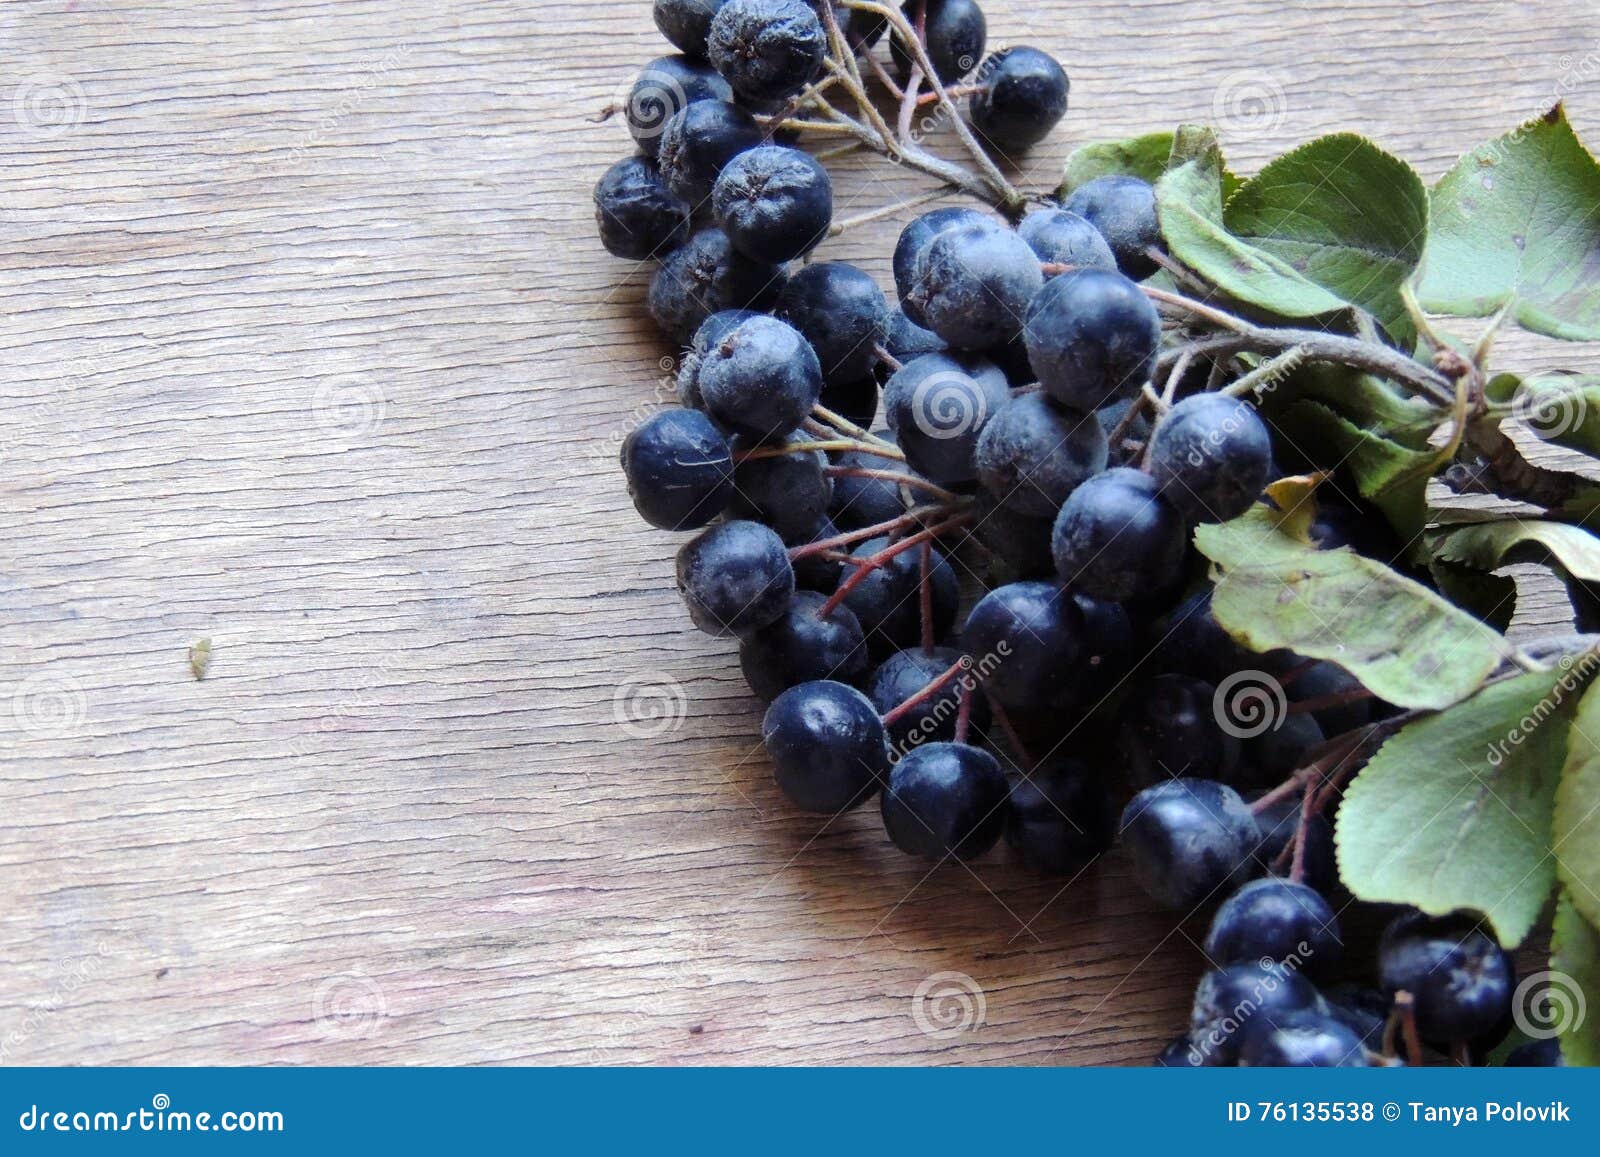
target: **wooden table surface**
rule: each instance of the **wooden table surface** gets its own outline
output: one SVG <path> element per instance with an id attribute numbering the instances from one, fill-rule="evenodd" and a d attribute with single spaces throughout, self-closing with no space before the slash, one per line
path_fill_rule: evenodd
<path id="1" fill-rule="evenodd" d="M 621 124 L 588 122 L 662 46 L 643 0 L 10 0 L 0 8 L 0 375 L 0 904 L 0 1059 L 7 1063 L 1143 1063 L 1178 1030 L 1200 962 L 1196 931 L 1152 910 L 1115 854 L 1067 885 L 1028 877 L 999 855 L 930 873 L 888 847 L 873 810 L 824 825 L 784 808 L 758 745 L 759 704 L 745 691 L 730 647 L 692 630 L 672 590 L 673 537 L 636 520 L 614 462 L 617 442 L 652 406 L 672 352 L 643 317 L 644 272 L 605 255 L 593 237 L 589 187 L 630 146 Z M 992 45 L 1031 41 L 1061 56 L 1073 78 L 1073 112 L 1024 177 L 1048 186 L 1069 144 L 1210 119 L 1245 170 L 1316 133 L 1354 127 L 1436 176 L 1463 150 L 1566 98 L 1581 132 L 1600 145 L 1600 13 L 1588 0 L 1268 3 L 1255 0 L 987 0 Z M 923 186 L 872 162 L 839 170 L 842 213 L 893 203 Z M 888 284 L 886 255 L 905 214 L 830 242 L 825 256 L 862 262 Z M 663 706 L 663 723 L 620 726 L 619 705 Z M 967 1031 L 941 972 L 971 977 Z M 204 682 L 190 676 L 189 646 L 208 637 L 214 650 Z"/>

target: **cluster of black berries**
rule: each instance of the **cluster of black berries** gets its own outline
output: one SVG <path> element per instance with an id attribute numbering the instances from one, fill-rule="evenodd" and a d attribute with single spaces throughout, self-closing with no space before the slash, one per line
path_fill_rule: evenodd
<path id="1" fill-rule="evenodd" d="M 601 237 L 613 254 L 658 260 L 648 308 L 667 335 L 685 344 L 676 385 L 683 408 L 657 412 L 628 435 L 620 456 L 636 508 L 654 527 L 701 531 L 678 551 L 676 581 L 696 626 L 736 639 L 749 688 L 769 704 L 761 732 L 781 790 L 798 808 L 830 815 L 877 798 L 889 839 L 912 856 L 975 858 L 1004 838 L 1017 859 L 1041 873 L 1075 873 L 1120 838 L 1146 891 L 1184 913 L 1222 898 L 1191 1030 L 1162 1063 L 1359 1064 L 1376 1055 L 1395 993 L 1404 991 L 1420 1039 L 1480 1047 L 1509 1000 L 1509 963 L 1481 932 L 1411 914 L 1396 923 L 1381 956 L 1383 990 L 1317 991 L 1341 957 L 1330 822 L 1338 791 L 1298 776 L 1333 741 L 1384 710 L 1340 667 L 1290 654 L 1247 655 L 1216 622 L 1191 529 L 1250 511 L 1277 470 L 1269 431 L 1250 403 L 1227 392 L 1230 364 L 1163 365 L 1163 323 L 1144 284 L 1164 260 L 1152 186 L 1134 177 L 1104 176 L 1011 222 L 980 208 L 936 208 L 906 225 L 893 254 L 894 306 L 867 272 L 840 262 L 801 263 L 832 227 L 828 172 L 786 137 L 789 115 L 835 58 L 829 43 L 866 55 L 885 37 L 883 20 L 794 0 L 656 0 L 656 22 L 683 54 L 654 61 L 636 83 L 626 112 L 642 153 L 611 168 L 595 190 Z M 1023 147 L 1043 137 L 1065 112 L 1067 77 L 1045 53 L 1016 47 L 988 58 L 970 95 L 971 124 L 991 147 Z M 912 54 L 890 27 L 890 62 L 906 75 L 922 57 L 948 82 L 969 74 L 985 49 L 984 17 L 972 0 L 907 0 L 923 51 Z M 1323 502 L 1311 532 L 1319 544 L 1396 557 L 1369 509 Z M 1285 697 L 1272 726 L 1252 729 L 1230 718 L 1230 690 L 1257 676 Z M 991 586 L 959 626 L 960 568 Z M 1240 1026 L 1232 1013 L 1244 993 L 1266 1012 Z M 1135 794 L 1119 816 L 1113 793 L 1119 779 Z"/>

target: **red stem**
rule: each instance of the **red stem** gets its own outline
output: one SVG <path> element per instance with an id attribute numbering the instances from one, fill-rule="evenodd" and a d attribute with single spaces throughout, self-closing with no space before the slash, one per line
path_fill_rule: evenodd
<path id="1" fill-rule="evenodd" d="M 843 581 L 833 594 L 817 611 L 818 617 L 825 617 L 838 607 L 853 590 L 862 583 L 872 570 L 879 568 L 900 553 L 970 520 L 970 515 L 963 514 L 951 518 L 934 526 L 926 528 L 886 547 L 873 556 L 856 561 L 857 571 Z"/>
<path id="2" fill-rule="evenodd" d="M 924 652 L 931 653 L 934 646 L 934 633 L 931 570 L 931 543 L 924 541 L 919 549 L 920 561 L 919 591 L 920 599 L 921 643 Z"/>
<path id="3" fill-rule="evenodd" d="M 969 733 L 974 692 L 972 682 L 968 680 L 960 680 L 958 684 L 958 711 L 953 742 L 963 744 L 967 742 Z"/>
<path id="4" fill-rule="evenodd" d="M 882 716 L 882 722 L 887 729 L 904 717 L 907 713 L 939 692 L 949 681 L 968 669 L 971 660 L 965 655 L 912 695 Z"/>

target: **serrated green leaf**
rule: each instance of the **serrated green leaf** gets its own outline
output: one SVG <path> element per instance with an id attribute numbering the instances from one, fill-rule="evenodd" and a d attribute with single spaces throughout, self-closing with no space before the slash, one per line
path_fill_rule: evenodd
<path id="1" fill-rule="evenodd" d="M 1447 411 L 1419 397 L 1404 394 L 1377 377 L 1331 363 L 1309 363 L 1298 368 L 1289 377 L 1261 395 L 1260 409 L 1267 414 L 1277 414 L 1299 399 L 1318 402 L 1360 428 L 1413 449 L 1426 449 L 1429 436 L 1445 417 Z"/>
<path id="2" fill-rule="evenodd" d="M 1600 455 L 1600 377 L 1575 374 L 1551 373 L 1513 380 L 1517 383 L 1504 402 L 1527 429 L 1543 440 L 1593 455 Z"/>
<path id="3" fill-rule="evenodd" d="M 1338 134 L 1317 139 L 1277 159 L 1228 197 L 1224 191 L 1220 150 L 1213 137 L 1185 139 L 1181 130 L 1173 148 L 1172 166 L 1157 184 L 1158 215 L 1171 253 L 1237 299 L 1285 317 L 1302 318 L 1336 314 L 1352 306 L 1367 310 L 1404 343 L 1415 333 L 1399 292 L 1420 261 L 1427 231 L 1428 201 L 1425 187 L 1411 167 L 1356 134 Z"/>
<path id="4" fill-rule="evenodd" d="M 1428 480 L 1446 464 L 1446 455 L 1439 449 L 1417 449 L 1383 436 L 1353 422 L 1319 402 L 1306 400 L 1295 403 L 1276 419 L 1273 426 L 1296 445 L 1317 456 L 1316 465 L 1322 469 L 1344 468 L 1353 477 L 1362 496 L 1379 507 L 1413 557 L 1420 557 L 1423 531 L 1428 521 L 1426 494 Z"/>
<path id="5" fill-rule="evenodd" d="M 1555 800 L 1553 849 L 1557 873 L 1577 908 L 1590 922 L 1600 925 L 1600 695 L 1592 690 L 1583 697 L 1570 730 L 1566 758 Z"/>
<path id="6" fill-rule="evenodd" d="M 1067 159 L 1057 197 L 1063 200 L 1079 187 L 1101 177 L 1123 175 L 1133 176 L 1154 185 L 1173 163 L 1173 153 L 1178 141 L 1186 134 L 1211 131 L 1197 126 L 1184 126 L 1177 132 L 1157 132 L 1116 141 L 1098 142 L 1078 147 Z M 1245 182 L 1222 166 L 1221 173 L 1222 192 L 1225 200 Z"/>
<path id="7" fill-rule="evenodd" d="M 1568 1000 L 1555 1008 L 1556 1022 L 1551 1027 L 1561 1026 L 1560 1047 L 1566 1064 L 1575 1067 L 1600 1067 L 1600 932 L 1585 919 L 1567 893 L 1557 903 L 1553 927 L 1551 969 L 1567 978 L 1568 983 L 1552 978 L 1569 992 Z"/>
<path id="8" fill-rule="evenodd" d="M 1471 695 L 1511 652 L 1502 636 L 1422 585 L 1346 548 L 1322 552 L 1279 531 L 1266 507 L 1259 507 L 1232 522 L 1197 527 L 1194 540 L 1217 574 L 1212 610 L 1222 626 L 1251 650 L 1261 652 L 1283 648 L 1341 665 L 1381 698 L 1407 708 L 1444 708 Z"/>
<path id="9" fill-rule="evenodd" d="M 1484 913 L 1503 945 L 1515 948 L 1531 930 L 1555 881 L 1555 863 L 1549 852 L 1552 818 L 1569 723 L 1582 684 L 1574 671 L 1535 671 L 1492 685 L 1449 710 L 1411 723 L 1386 742 L 1347 790 L 1337 819 L 1336 840 L 1340 877 L 1357 897 L 1367 900 L 1411 904 L 1434 915 L 1465 908 Z"/>
<path id="10" fill-rule="evenodd" d="M 1511 303 L 1511 316 L 1526 328 L 1555 337 L 1584 341 L 1600 338 L 1600 166 L 1572 130 L 1560 104 L 1548 114 L 1470 152 L 1436 186 L 1431 196 L 1433 221 L 1418 291 L 1419 302 L 1429 311 L 1462 316 L 1486 316 Z"/>
<path id="11" fill-rule="evenodd" d="M 1531 520 L 1514 519 L 1468 526 L 1439 535 L 1434 546 L 1435 553 L 1445 561 L 1489 572 L 1503 565 L 1506 555 L 1520 546 L 1529 545 L 1539 547 L 1572 576 L 1589 581 L 1600 581 L 1600 539 L 1587 531 L 1569 524 Z"/>
<path id="12" fill-rule="evenodd" d="M 1064 198 L 1088 181 L 1111 175 L 1132 175 L 1154 184 L 1166 170 L 1173 146 L 1174 132 L 1157 132 L 1116 141 L 1098 142 L 1079 147 L 1070 154 L 1065 164 L 1059 195 Z"/>

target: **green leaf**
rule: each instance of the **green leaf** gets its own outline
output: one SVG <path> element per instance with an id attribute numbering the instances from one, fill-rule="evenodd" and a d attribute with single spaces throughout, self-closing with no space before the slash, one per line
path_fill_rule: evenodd
<path id="1" fill-rule="evenodd" d="M 1553 849 L 1557 872 L 1577 909 L 1592 923 L 1600 926 L 1600 695 L 1593 690 L 1583 697 L 1570 730 L 1566 759 L 1555 801 Z M 1591 655 L 1586 662 L 1592 664 L 1596 661 Z"/>
<path id="2" fill-rule="evenodd" d="M 1378 377 L 1338 365 L 1320 362 L 1303 365 L 1274 388 L 1261 394 L 1260 410 L 1272 416 L 1298 400 L 1316 401 L 1363 429 L 1413 449 L 1427 449 L 1429 436 L 1445 418 L 1447 411 L 1423 399 L 1403 393 Z"/>
<path id="3" fill-rule="evenodd" d="M 1274 427 L 1294 444 L 1318 454 L 1317 466 L 1326 470 L 1342 466 L 1353 477 L 1362 496 L 1377 505 L 1414 556 L 1420 554 L 1422 534 L 1428 520 L 1426 493 L 1428 481 L 1447 461 L 1441 449 L 1417 449 L 1360 426 L 1321 403 L 1307 400 L 1295 403 L 1274 421 Z"/>
<path id="4" fill-rule="evenodd" d="M 1562 523 L 1514 519 L 1465 527 L 1439 535 L 1434 552 L 1445 561 L 1489 572 L 1504 564 L 1505 556 L 1520 546 L 1531 545 L 1542 549 L 1573 577 L 1589 581 L 1600 581 L 1600 538 L 1576 526 Z"/>
<path id="5" fill-rule="evenodd" d="M 1552 987 L 1559 985 L 1567 994 L 1567 1001 L 1553 1006 L 1555 1021 L 1550 1027 L 1562 1027 L 1560 1045 L 1564 1059 L 1570 1067 L 1600 1067 L 1600 932 L 1586 920 L 1568 895 L 1564 894 L 1557 903 L 1553 927 L 1551 969 L 1567 979 L 1552 978 Z M 1558 995 L 1552 990 L 1552 1003 Z"/>
<path id="6" fill-rule="evenodd" d="M 1158 213 L 1171 253 L 1236 298 L 1284 317 L 1303 318 L 1335 314 L 1353 306 L 1367 310 L 1401 342 L 1411 341 L 1415 330 L 1401 298 L 1401 288 L 1421 260 L 1428 219 L 1428 198 L 1420 177 L 1407 165 L 1354 133 L 1321 137 L 1272 162 L 1226 198 L 1220 152 L 1214 138 L 1185 140 L 1180 131 L 1170 170 L 1157 185 Z"/>
<path id="7" fill-rule="evenodd" d="M 1422 585 L 1346 548 L 1324 552 L 1297 541 L 1274 526 L 1272 513 L 1260 505 L 1237 520 L 1197 528 L 1194 541 L 1219 574 L 1213 594 L 1213 611 L 1221 625 L 1249 649 L 1260 652 L 1286 647 L 1308 657 L 1327 659 L 1345 668 L 1376 695 L 1407 708 L 1443 708 L 1471 695 L 1511 652 L 1502 636 Z"/>
<path id="8" fill-rule="evenodd" d="M 1574 341 L 1600 338 L 1600 166 L 1573 131 L 1560 104 L 1546 115 L 1472 151 L 1444 176 L 1432 193 L 1432 225 L 1418 291 L 1419 302 L 1429 311 L 1462 316 L 1486 316 L 1510 304 L 1512 318 L 1529 330 Z"/>
<path id="9" fill-rule="evenodd" d="M 1553 373 L 1529 377 L 1524 380 L 1513 379 L 1516 383 L 1507 400 L 1513 413 L 1533 434 L 1544 440 L 1600 457 L 1600 377 L 1574 374 Z"/>
<path id="10" fill-rule="evenodd" d="M 1099 142 L 1081 146 L 1069 155 L 1063 171 L 1063 179 L 1058 195 L 1063 199 L 1088 181 L 1111 175 L 1132 175 L 1154 184 L 1166 170 L 1173 146 L 1174 132 L 1157 132 L 1118 141 Z"/>
<path id="11" fill-rule="evenodd" d="M 1122 140 L 1092 143 L 1077 148 L 1067 159 L 1057 197 L 1064 200 L 1075 190 L 1092 180 L 1107 176 L 1126 175 L 1137 177 L 1153 185 L 1169 169 L 1178 132 L 1156 132 Z M 1230 195 L 1244 182 L 1224 168 L 1221 174 L 1224 196 Z M 1183 131 L 1196 132 L 1195 126 L 1187 126 Z"/>
<path id="12" fill-rule="evenodd" d="M 1552 817 L 1570 718 L 1581 682 L 1572 671 L 1534 671 L 1487 687 L 1466 702 L 1408 725 L 1383 745 L 1347 791 L 1337 819 L 1336 839 L 1340 876 L 1355 895 L 1365 900 L 1412 904 L 1434 915 L 1462 908 L 1483 912 L 1506 947 L 1519 945 L 1536 922 L 1556 877 L 1550 849 Z"/>

